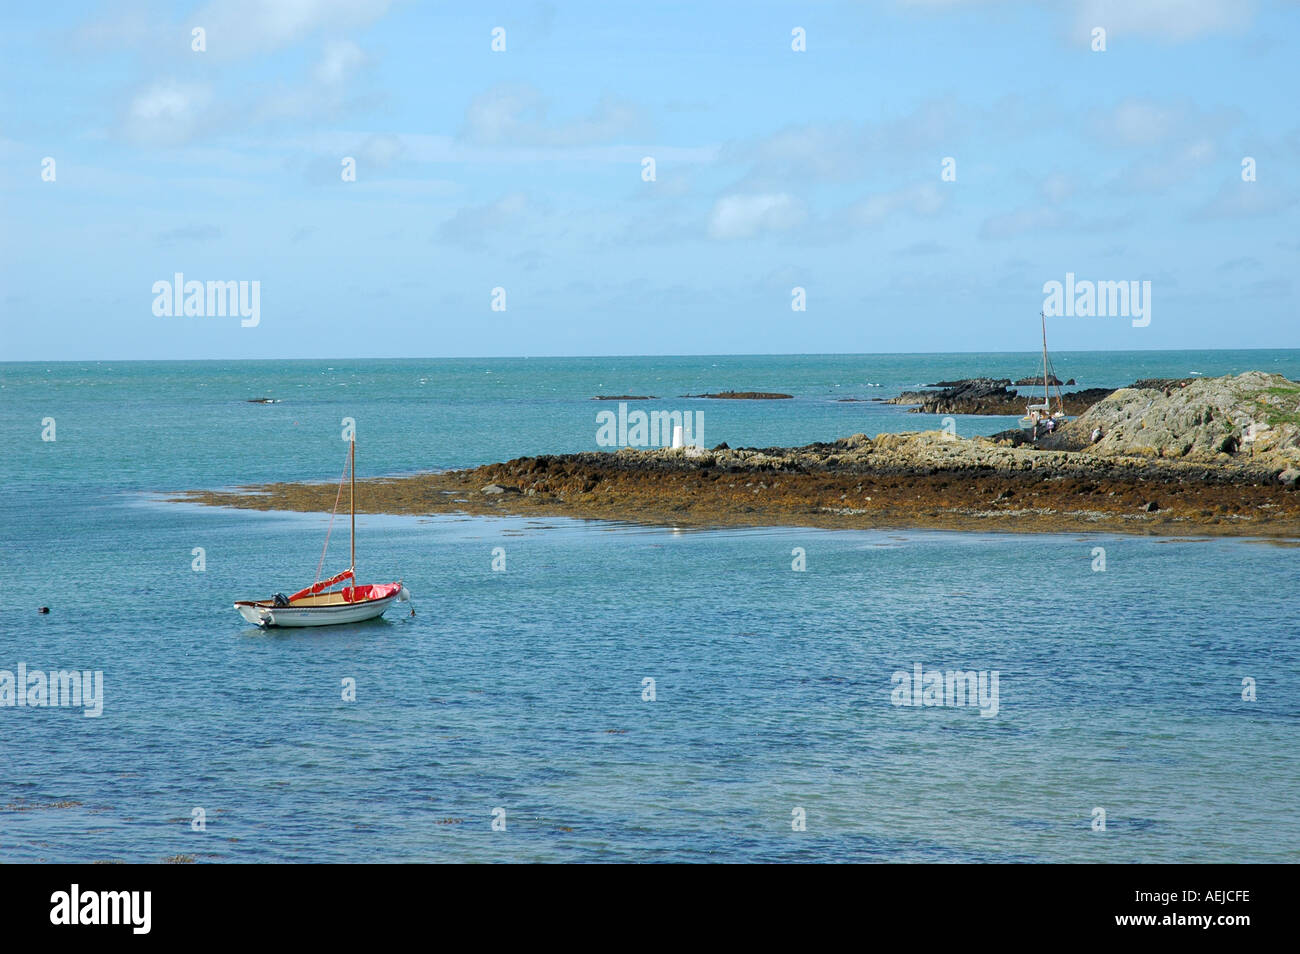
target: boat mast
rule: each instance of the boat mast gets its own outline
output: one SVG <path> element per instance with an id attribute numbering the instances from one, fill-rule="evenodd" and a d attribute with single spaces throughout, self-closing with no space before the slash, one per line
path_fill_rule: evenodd
<path id="1" fill-rule="evenodd" d="M 351 542 L 350 567 L 353 573 L 352 584 L 355 588 L 355 465 L 355 436 L 353 436 L 350 445 L 350 463 L 349 467 L 350 479 Z"/>
<path id="2" fill-rule="evenodd" d="M 1050 394 L 1048 386 L 1048 365 L 1047 350 L 1045 328 L 1045 314 L 1040 310 L 1040 318 L 1042 323 L 1043 369 L 1044 404 L 1047 408 L 1050 417 Z"/>

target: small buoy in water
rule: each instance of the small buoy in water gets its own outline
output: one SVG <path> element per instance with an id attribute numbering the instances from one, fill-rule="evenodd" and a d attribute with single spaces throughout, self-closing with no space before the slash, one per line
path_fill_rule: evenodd
<path id="1" fill-rule="evenodd" d="M 49 614 L 50 610 L 48 606 L 41 606 L 38 610 L 38 614 Z"/>

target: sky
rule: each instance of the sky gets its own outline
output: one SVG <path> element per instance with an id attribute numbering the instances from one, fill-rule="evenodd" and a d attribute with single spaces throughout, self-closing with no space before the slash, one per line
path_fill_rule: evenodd
<path id="1" fill-rule="evenodd" d="M 1052 350 L 1300 347 L 1295 279 L 1300 252 L 1300 0 L 877 0 L 873 2 L 436 3 L 394 0 L 206 0 L 196 3 L 72 3 L 4 4 L 0 37 L 0 360 L 42 360 L 1034 351 L 1049 281 L 1151 282 L 1147 325 L 1118 316 L 1048 318 Z M 256 325 L 229 315 L 160 315 L 156 282 L 257 282 Z"/>

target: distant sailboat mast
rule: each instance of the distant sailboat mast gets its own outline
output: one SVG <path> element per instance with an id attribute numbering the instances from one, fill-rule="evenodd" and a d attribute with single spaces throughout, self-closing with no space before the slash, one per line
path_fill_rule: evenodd
<path id="1" fill-rule="evenodd" d="M 1057 395 L 1057 411 L 1053 413 L 1051 405 L 1051 367 L 1047 349 L 1045 313 L 1040 311 L 1042 335 L 1042 383 L 1044 396 L 1041 404 L 1028 403 L 1026 416 L 1021 421 L 1033 425 L 1036 433 L 1039 420 L 1043 418 L 1052 419 L 1056 418 L 1065 419 L 1063 399 L 1058 382 L 1056 387 Z M 1032 403 L 1032 394 L 1029 399 Z"/>
<path id="2" fill-rule="evenodd" d="M 1043 369 L 1044 405 L 1047 406 L 1050 413 L 1050 394 L 1048 388 L 1048 362 L 1045 327 L 1045 315 L 1043 311 L 1040 311 L 1040 317 L 1042 324 L 1042 339 Z"/>
<path id="3" fill-rule="evenodd" d="M 1053 387 L 1056 391 L 1057 403 L 1056 413 L 1052 416 L 1065 417 L 1065 411 L 1060 379 L 1055 376 L 1054 372 L 1051 368 L 1047 350 L 1044 313 L 1040 311 L 1040 318 L 1042 323 L 1044 365 L 1044 388 L 1045 398 L 1044 403 L 1050 405 L 1050 396 L 1049 387 Z M 1049 370 L 1054 383 L 1049 385 Z"/>

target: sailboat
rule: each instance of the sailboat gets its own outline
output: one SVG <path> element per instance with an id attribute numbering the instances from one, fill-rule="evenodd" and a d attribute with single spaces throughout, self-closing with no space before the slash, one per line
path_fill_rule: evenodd
<path id="1" fill-rule="evenodd" d="M 289 596 L 279 593 L 268 599 L 235 601 L 234 607 L 246 621 L 262 627 L 311 627 L 360 622 L 382 616 L 394 602 L 408 602 L 411 597 L 402 582 L 356 585 L 355 481 L 355 437 L 350 442 L 349 455 L 330 522 L 330 531 L 337 512 L 344 479 L 349 481 L 349 502 L 351 517 L 350 567 L 327 580 L 320 580 L 320 571 L 323 566 L 330 535 L 328 530 L 316 576 L 318 581 Z M 348 584 L 335 591 L 330 588 L 346 582 Z"/>
<path id="2" fill-rule="evenodd" d="M 1044 393 L 1041 403 L 1029 403 L 1026 408 L 1026 415 L 1021 419 L 1021 423 L 1033 426 L 1035 440 L 1038 435 L 1039 423 L 1050 421 L 1049 432 L 1055 429 L 1056 424 L 1067 420 L 1059 384 L 1055 386 L 1056 410 L 1052 409 L 1051 394 L 1051 382 L 1055 376 L 1051 370 L 1048 355 L 1046 338 L 1045 315 L 1040 311 L 1042 326 L 1043 387 Z"/>

